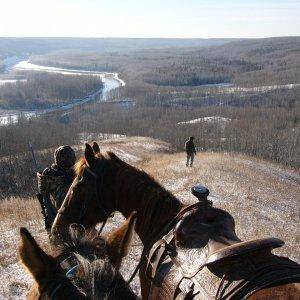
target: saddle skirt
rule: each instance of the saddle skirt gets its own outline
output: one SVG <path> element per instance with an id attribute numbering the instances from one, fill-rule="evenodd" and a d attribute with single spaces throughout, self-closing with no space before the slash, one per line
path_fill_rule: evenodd
<path id="1" fill-rule="evenodd" d="M 240 241 L 236 236 L 234 230 L 234 223 L 231 227 L 232 217 L 224 211 L 211 207 L 206 212 L 198 210 L 186 213 L 176 227 L 154 245 L 149 253 L 147 273 L 153 283 L 150 294 L 152 299 L 184 299 L 185 295 L 193 294 L 193 299 L 238 299 L 272 283 L 284 281 L 289 278 L 291 273 L 300 279 L 300 269 L 290 261 L 283 262 L 270 252 L 273 248 L 281 247 L 284 243 L 280 240 L 275 238 L 260 239 L 244 242 Z M 212 222 L 212 216 L 216 217 L 220 222 Z M 258 278 L 255 283 L 253 277 L 254 273 Z M 218 232 L 218 226 L 222 227 Z"/>

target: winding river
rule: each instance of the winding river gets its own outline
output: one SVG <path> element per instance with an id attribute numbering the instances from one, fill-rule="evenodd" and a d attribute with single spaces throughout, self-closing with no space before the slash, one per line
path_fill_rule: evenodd
<path id="1" fill-rule="evenodd" d="M 57 111 L 67 111 L 78 105 L 81 105 L 85 103 L 99 99 L 106 102 L 109 92 L 121 86 L 125 86 L 125 82 L 121 79 L 119 77 L 117 73 L 101 72 L 92 71 L 88 70 L 82 70 L 59 68 L 39 65 L 30 63 L 28 60 L 24 60 L 15 64 L 10 68 L 10 72 L 14 73 L 14 71 L 43 72 L 53 73 L 67 75 L 76 75 L 81 76 L 90 75 L 100 77 L 104 85 L 103 90 L 102 88 L 93 93 L 88 95 L 84 98 L 79 99 L 75 99 L 67 104 L 54 107 L 47 109 L 21 110 L 0 110 L 0 125 L 1 126 L 17 123 L 20 116 L 27 118 L 27 119 L 43 115 Z M 21 79 L 10 76 L 10 80 L 6 79 L 0 80 L 0 85 L 10 82 L 25 81 L 25 79 Z"/>
<path id="2" fill-rule="evenodd" d="M 64 112 L 70 110 L 74 107 L 92 101 L 107 101 L 109 92 L 125 84 L 124 80 L 120 79 L 117 73 L 99 72 L 87 70 L 83 70 L 60 68 L 39 65 L 31 63 L 27 60 L 22 60 L 17 57 L 8 58 L 6 69 L 7 70 L 5 78 L 0 79 L 0 85 L 20 81 L 27 81 L 23 77 L 17 76 L 16 71 L 41 72 L 41 71 L 66 75 L 76 75 L 80 76 L 89 75 L 100 77 L 104 85 L 103 89 L 98 90 L 92 94 L 87 95 L 85 98 L 79 99 L 74 99 L 70 103 L 46 109 L 22 110 L 0 110 L 0 126 L 17 123 L 20 117 L 30 118 L 39 116 L 58 111 Z M 202 88 L 217 88 L 216 93 L 263 93 L 279 89 L 292 89 L 300 86 L 300 83 L 266 86 L 261 86 L 248 88 L 235 86 L 229 83 L 224 84 L 203 85 Z M 177 92 L 173 92 L 172 94 L 177 94 Z"/>

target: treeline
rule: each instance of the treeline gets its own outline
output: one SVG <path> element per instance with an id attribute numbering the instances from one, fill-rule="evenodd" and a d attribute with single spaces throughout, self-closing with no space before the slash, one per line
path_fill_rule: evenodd
<path id="1" fill-rule="evenodd" d="M 124 107 L 119 103 L 89 103 L 75 108 L 69 113 L 67 122 L 61 122 L 61 113 L 55 113 L 31 120 L 20 119 L 18 124 L 0 128 L 0 198 L 9 195 L 32 194 L 35 186 L 35 171 L 28 147 L 29 140 L 36 150 L 37 158 L 41 168 L 51 161 L 54 147 L 63 144 L 75 145 L 81 142 L 81 133 L 104 133 L 147 136 L 168 141 L 179 151 L 183 151 L 184 142 L 189 135 L 195 136 L 197 145 L 201 151 L 221 151 L 242 153 L 266 159 L 299 169 L 300 165 L 300 143 L 299 139 L 300 129 L 300 88 L 269 90 L 231 91 L 227 89 L 196 87 L 200 83 L 206 83 L 210 80 L 223 81 L 231 80 L 241 86 L 257 86 L 292 83 L 299 83 L 299 55 L 298 38 L 238 42 L 201 51 L 194 49 L 175 49 L 145 50 L 123 53 L 85 54 L 62 55 L 57 62 L 55 55 L 38 58 L 47 59 L 54 65 L 66 66 L 66 63 L 73 68 L 118 71 L 126 82 L 126 86 L 110 93 L 110 100 L 131 98 L 135 101 L 135 106 Z M 177 124 L 196 119 L 200 119 L 199 123 L 187 124 Z M 81 85 L 75 80 L 72 88 L 76 89 Z M 45 82 L 40 82 L 33 89 L 45 86 Z M 224 122 L 219 117 L 227 118 Z M 77 77 L 81 80 L 86 77 Z"/>
<path id="2" fill-rule="evenodd" d="M 218 83 L 231 82 L 239 86 L 248 87 L 294 83 L 298 83 L 300 76 L 299 60 L 300 56 L 300 37 L 291 37 L 287 38 L 255 39 L 236 41 L 217 46 L 196 48 L 179 48 L 138 50 L 127 52 L 95 53 L 83 53 L 77 54 L 71 53 L 46 55 L 32 58 L 34 62 L 55 66 L 89 69 L 94 70 L 119 72 L 128 84 L 150 85 L 162 87 L 167 86 L 180 87 L 191 87 Z"/>
<path id="3" fill-rule="evenodd" d="M 79 99 L 85 97 L 89 94 L 102 88 L 103 84 L 100 77 L 92 76 L 87 76 L 67 75 L 43 73 L 31 73 L 25 82 L 21 81 L 14 83 L 7 83 L 0 86 L 0 108 L 11 109 L 11 108 L 16 109 L 18 108 L 27 109 L 46 108 L 67 103 L 75 99 Z"/>
<path id="4" fill-rule="evenodd" d="M 196 60 L 194 61 L 185 62 L 181 64 L 174 64 L 167 67 L 163 67 L 157 68 L 153 71 L 143 75 L 143 80 L 148 83 L 160 86 L 199 86 L 209 84 L 229 83 L 232 80 L 230 72 L 226 72 L 219 66 L 211 67 L 203 65 Z"/>
<path id="5" fill-rule="evenodd" d="M 143 94 L 144 100 L 136 103 L 135 107 L 125 108 L 118 103 L 90 103 L 80 107 L 76 107 L 70 114 L 69 124 L 59 123 L 59 113 L 28 121 L 20 120 L 19 124 L 0 128 L 0 198 L 9 195 L 29 194 L 34 192 L 35 186 L 35 169 L 28 146 L 29 140 L 33 145 L 37 154 L 37 159 L 41 169 L 51 161 L 54 147 L 63 144 L 73 145 L 82 143 L 80 133 L 106 133 L 145 136 L 161 139 L 169 142 L 179 151 L 183 151 L 183 146 L 187 137 L 191 135 L 195 136 L 197 145 L 201 151 L 221 151 L 242 153 L 278 162 L 296 168 L 300 168 L 299 137 L 300 132 L 299 119 L 300 114 L 299 97 L 289 106 L 272 106 L 258 107 L 247 105 L 242 107 L 225 104 L 216 106 L 193 107 L 164 105 L 168 96 L 164 94 L 156 94 L 148 90 L 148 94 Z M 205 117 L 201 122 L 194 124 L 179 124 L 177 123 Z M 208 121 L 207 117 L 222 117 L 227 118 L 226 122 L 212 118 L 214 121 Z"/>

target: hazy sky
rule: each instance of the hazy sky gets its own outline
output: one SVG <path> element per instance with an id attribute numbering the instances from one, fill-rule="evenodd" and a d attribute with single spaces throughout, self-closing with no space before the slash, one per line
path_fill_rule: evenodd
<path id="1" fill-rule="evenodd" d="M 197 37 L 201 38 L 218 37 L 260 37 L 294 35 L 300 35 L 300 0 L 6 0 L 0 0 L 0 36 L 56 36 L 89 37 Z"/>

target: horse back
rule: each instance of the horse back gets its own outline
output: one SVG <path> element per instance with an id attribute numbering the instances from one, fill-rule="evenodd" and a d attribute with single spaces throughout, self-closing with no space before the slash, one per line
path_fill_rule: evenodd
<path id="1" fill-rule="evenodd" d="M 254 294 L 247 299 L 251 300 L 256 300 L 260 299 L 271 300 L 299 300 L 300 298 L 300 283 L 292 283 L 288 284 L 280 285 L 279 286 L 267 288 L 259 291 Z"/>

